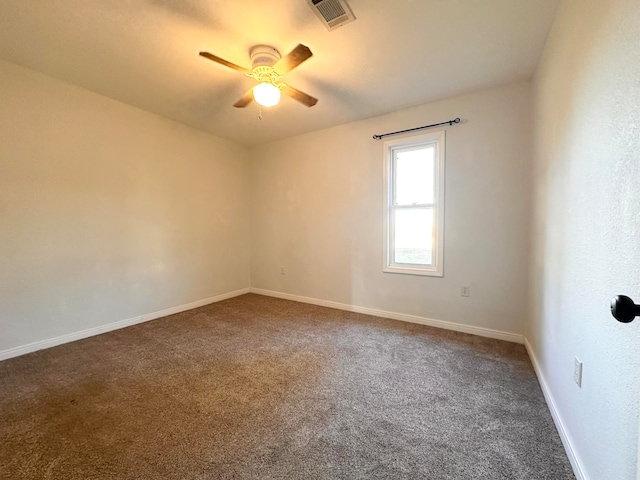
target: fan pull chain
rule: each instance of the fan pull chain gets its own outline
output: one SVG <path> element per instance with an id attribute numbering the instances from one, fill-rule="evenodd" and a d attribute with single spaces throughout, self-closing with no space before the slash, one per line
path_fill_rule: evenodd
<path id="1" fill-rule="evenodd" d="M 262 120 L 263 116 L 262 115 L 262 111 L 261 106 L 259 106 L 258 119 L 261 120 Z"/>

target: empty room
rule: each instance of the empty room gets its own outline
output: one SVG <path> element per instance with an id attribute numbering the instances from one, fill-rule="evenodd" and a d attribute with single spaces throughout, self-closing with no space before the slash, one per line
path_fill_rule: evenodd
<path id="1" fill-rule="evenodd" d="M 227 479 L 640 480 L 640 61 L 640 2 L 636 0 L 240 0 L 134 0 L 115 2 L 4 0 L 0 3 L 0 479 Z"/>

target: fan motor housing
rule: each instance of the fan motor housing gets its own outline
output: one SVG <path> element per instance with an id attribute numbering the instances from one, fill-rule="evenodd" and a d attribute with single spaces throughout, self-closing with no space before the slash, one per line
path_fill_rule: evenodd
<path id="1" fill-rule="evenodd" d="M 271 67 L 281 58 L 280 53 L 274 48 L 270 46 L 264 45 L 258 45 L 251 48 L 250 53 L 252 69 L 261 66 L 267 66 Z"/>

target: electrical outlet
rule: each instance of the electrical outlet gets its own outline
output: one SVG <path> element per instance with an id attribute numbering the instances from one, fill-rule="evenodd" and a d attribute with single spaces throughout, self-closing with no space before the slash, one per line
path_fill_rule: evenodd
<path id="1" fill-rule="evenodd" d="M 281 275 L 285 275 L 286 273 L 285 267 L 283 266 L 281 266 L 280 271 Z"/>
<path id="2" fill-rule="evenodd" d="M 581 388 L 582 378 L 583 364 L 576 356 L 574 359 L 574 380 L 577 385 Z"/>
<path id="3" fill-rule="evenodd" d="M 460 295 L 464 297 L 469 297 L 470 295 L 470 289 L 469 285 L 463 285 L 461 286 Z"/>

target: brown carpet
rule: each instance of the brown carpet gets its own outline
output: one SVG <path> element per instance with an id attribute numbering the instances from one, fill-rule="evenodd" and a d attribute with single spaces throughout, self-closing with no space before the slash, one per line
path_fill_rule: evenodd
<path id="1" fill-rule="evenodd" d="M 570 479 L 574 478 L 525 350 L 521 345 L 250 294 L 143 324 L 0 362 L 0 479 L 244 479 Z"/>

